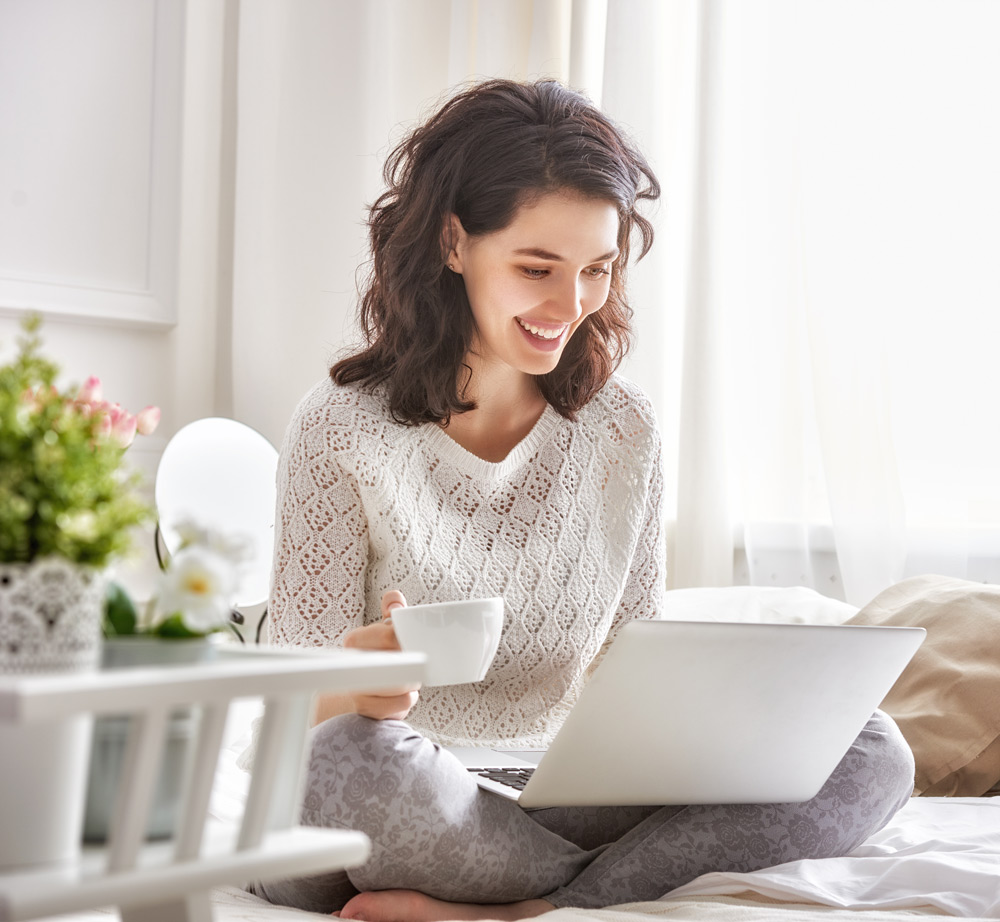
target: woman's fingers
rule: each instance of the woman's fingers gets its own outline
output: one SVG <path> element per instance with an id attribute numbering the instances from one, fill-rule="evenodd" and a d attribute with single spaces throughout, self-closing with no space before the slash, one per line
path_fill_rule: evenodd
<path id="1" fill-rule="evenodd" d="M 381 609 L 382 617 L 386 618 L 390 617 L 392 608 L 404 606 L 407 604 L 404 595 L 398 590 L 389 590 L 383 594 L 381 601 Z"/>
<path id="2" fill-rule="evenodd" d="M 375 650 L 399 650 L 400 648 L 394 629 L 390 621 L 384 621 L 351 630 L 344 635 L 344 647 L 349 648 Z"/>
<path id="3" fill-rule="evenodd" d="M 354 629 L 345 634 L 343 643 L 345 647 L 360 649 L 381 650 L 399 650 L 400 648 L 390 617 L 393 609 L 407 605 L 404 596 L 399 590 L 390 590 L 383 594 L 381 601 L 382 621 Z"/>
<path id="4" fill-rule="evenodd" d="M 406 599 L 399 590 L 389 590 L 382 595 L 381 603 L 382 621 L 351 630 L 344 635 L 344 646 L 359 649 L 384 650 L 396 650 L 400 649 L 390 618 L 392 610 L 406 605 Z"/>
<path id="5" fill-rule="evenodd" d="M 402 690 L 394 694 L 361 694 L 352 696 L 356 713 L 362 716 L 377 720 L 393 719 L 404 720 L 418 699 L 418 692 L 414 690 Z"/>

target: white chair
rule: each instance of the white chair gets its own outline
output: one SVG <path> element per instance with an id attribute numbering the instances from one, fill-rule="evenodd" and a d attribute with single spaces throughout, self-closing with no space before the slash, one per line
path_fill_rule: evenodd
<path id="1" fill-rule="evenodd" d="M 266 610 L 272 554 L 276 491 L 275 482 L 278 454 L 272 444 L 259 432 L 233 419 L 212 417 L 198 420 L 183 427 L 170 439 L 162 455 L 156 475 L 155 500 L 158 517 L 156 536 L 157 555 L 162 564 L 161 541 L 168 553 L 175 553 L 180 543 L 177 524 L 187 519 L 227 534 L 244 536 L 251 543 L 252 553 L 241 579 L 232 626 L 241 641 L 250 638 L 259 641 Z"/>

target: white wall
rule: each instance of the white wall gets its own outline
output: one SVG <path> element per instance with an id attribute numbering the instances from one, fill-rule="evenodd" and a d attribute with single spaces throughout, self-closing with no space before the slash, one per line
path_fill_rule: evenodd
<path id="1" fill-rule="evenodd" d="M 184 3 L 179 0 L 6 0 L 0 8 L 0 260 L 0 340 L 7 355 L 25 309 L 43 313 L 47 353 L 63 367 L 66 383 L 97 374 L 105 383 L 106 396 L 134 410 L 154 402 L 164 410 L 162 433 L 169 433 L 189 414 L 188 402 L 209 410 L 213 401 L 184 399 L 189 387 L 179 378 L 197 367 L 197 355 L 178 356 L 178 330 L 193 312 L 213 309 L 199 293 L 216 268 L 200 265 L 191 245 L 203 253 L 207 217 L 190 211 L 217 208 L 212 179 L 206 180 L 198 157 L 211 121 L 194 122 L 213 90 L 202 81 L 185 125 L 182 117 L 185 41 Z M 204 33 L 207 10 L 219 4 L 197 5 L 199 21 L 187 23 Z M 199 52 L 197 40 L 189 45 L 193 56 Z"/>
<path id="2" fill-rule="evenodd" d="M 164 411 L 157 434 L 137 439 L 128 457 L 153 480 L 159 455 L 171 434 L 191 419 L 219 412 L 215 375 L 221 158 L 226 0 L 202 0 L 188 6 L 181 0 L 5 0 L 0 6 L 0 360 L 11 356 L 25 310 L 42 313 L 45 353 L 62 368 L 62 384 L 78 383 L 94 373 L 103 380 L 105 396 L 134 411 L 153 403 Z M 152 542 L 141 536 L 141 558 L 129 567 L 138 581 L 149 581 Z"/>

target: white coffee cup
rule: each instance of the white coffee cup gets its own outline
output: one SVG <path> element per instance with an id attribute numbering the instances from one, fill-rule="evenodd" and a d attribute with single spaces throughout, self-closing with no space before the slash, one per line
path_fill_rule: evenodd
<path id="1" fill-rule="evenodd" d="M 503 598 L 490 598 L 404 606 L 392 610 L 392 622 L 401 647 L 405 652 L 424 652 L 427 656 L 424 686 L 437 686 L 476 682 L 483 679 L 498 649 L 503 622 Z"/>

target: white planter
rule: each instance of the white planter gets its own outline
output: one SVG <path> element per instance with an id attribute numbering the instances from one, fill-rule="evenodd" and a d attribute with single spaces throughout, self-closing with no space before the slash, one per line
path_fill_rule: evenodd
<path id="1" fill-rule="evenodd" d="M 67 719 L 20 724 L 0 723 L 0 816 L 4 817 L 0 845 L 0 870 L 25 869 L 68 862 L 78 857 L 92 722 L 88 714 Z M 94 671 L 98 666 L 105 582 L 102 571 L 76 566 L 56 557 L 25 564 L 0 564 L 0 674 L 28 675 L 41 673 Z"/>
<path id="2" fill-rule="evenodd" d="M 0 673 L 22 674 L 95 670 L 100 663 L 101 623 L 106 585 L 104 571 L 75 565 L 60 558 L 45 558 L 26 564 L 0 564 Z"/>

